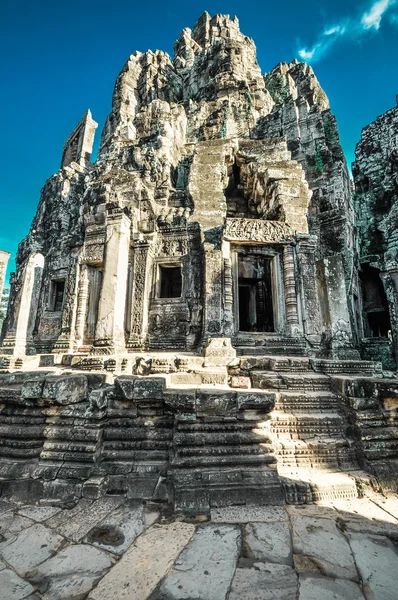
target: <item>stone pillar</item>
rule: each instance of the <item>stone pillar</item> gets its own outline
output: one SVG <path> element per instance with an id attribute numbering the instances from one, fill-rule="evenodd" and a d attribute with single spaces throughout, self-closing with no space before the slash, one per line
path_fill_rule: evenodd
<path id="1" fill-rule="evenodd" d="M 4 285 L 5 278 L 7 267 L 8 262 L 10 255 L 10 253 L 6 251 L 1 251 L 0 249 L 0 301 L 1 301 Z"/>
<path id="2" fill-rule="evenodd" d="M 294 249 L 294 253 L 297 257 L 299 293 L 300 304 L 299 317 L 302 323 L 303 332 L 309 345 L 315 352 L 319 351 L 320 347 L 322 327 L 322 321 L 319 303 L 317 284 L 316 259 L 317 238 L 314 236 L 300 234 L 296 236 L 297 244 Z"/>
<path id="3" fill-rule="evenodd" d="M 99 302 L 98 313 L 93 349 L 93 353 L 110 354 L 125 351 L 125 343 L 124 319 L 127 285 L 130 236 L 130 220 L 121 210 L 110 207 L 108 211 L 107 218 L 104 268 L 102 286 Z"/>
<path id="4" fill-rule="evenodd" d="M 341 256 L 335 255 L 318 261 L 317 267 L 320 295 L 320 302 L 324 328 L 326 335 L 329 339 L 326 339 L 326 346 L 331 352 L 332 358 L 347 359 L 359 359 L 359 355 L 358 351 L 354 349 L 350 317 L 347 300 L 344 269 Z"/>
<path id="5" fill-rule="evenodd" d="M 31 355 L 36 353 L 33 342 L 33 333 L 39 301 L 44 264 L 44 258 L 42 254 L 36 253 L 31 255 L 26 264 L 22 276 L 20 289 L 15 291 L 16 295 L 13 305 L 13 314 L 11 319 L 4 339 L 2 351 L 5 354 L 9 354 L 17 356 Z M 19 285 L 16 281 L 15 285 Z"/>
<path id="6" fill-rule="evenodd" d="M 292 245 L 285 245 L 283 251 L 284 279 L 286 314 L 287 331 L 289 335 L 294 336 L 301 334 L 299 320 L 298 316 L 297 299 L 294 254 Z"/>
<path id="7" fill-rule="evenodd" d="M 79 274 L 79 266 L 75 260 L 69 268 L 65 289 L 64 301 L 63 304 L 61 326 L 61 333 L 54 345 L 53 353 L 64 352 L 72 352 L 75 336 L 75 327 L 77 307 L 77 289 Z"/>
<path id="8" fill-rule="evenodd" d="M 78 289 L 77 308 L 76 314 L 75 337 L 76 342 L 79 346 L 83 344 L 87 313 L 89 294 L 89 284 L 88 269 L 87 265 L 82 265 L 80 269 L 79 285 Z"/>
<path id="9" fill-rule="evenodd" d="M 130 349 L 140 350 L 144 349 L 148 322 L 148 310 L 149 282 L 152 259 L 148 242 L 136 242 L 134 250 L 133 285 L 132 295 L 130 335 L 127 346 Z"/>
<path id="10" fill-rule="evenodd" d="M 387 296 L 391 327 L 391 338 L 393 353 L 397 365 L 398 367 L 398 270 L 395 270 L 380 274 L 384 287 Z"/>
<path id="11" fill-rule="evenodd" d="M 222 336 L 223 332 L 223 258 L 222 251 L 215 248 L 213 244 L 206 242 L 204 244 L 204 299 L 203 322 L 203 340 L 206 341 L 210 338 Z"/>
<path id="12" fill-rule="evenodd" d="M 232 336 L 234 332 L 233 300 L 233 287 L 232 266 L 232 262 L 230 254 L 230 243 L 225 241 L 222 243 L 223 255 L 224 277 L 223 281 L 224 285 L 224 334 L 227 336 Z"/>

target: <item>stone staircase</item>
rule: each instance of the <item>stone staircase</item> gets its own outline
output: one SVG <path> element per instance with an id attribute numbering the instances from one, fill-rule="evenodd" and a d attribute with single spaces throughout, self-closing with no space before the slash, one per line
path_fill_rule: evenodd
<path id="1" fill-rule="evenodd" d="M 321 361 L 313 359 L 292 357 L 277 358 L 252 356 L 240 358 L 240 372 L 250 376 L 252 387 L 276 392 L 275 409 L 271 412 L 270 431 L 278 472 L 283 484 L 287 503 L 295 504 L 309 503 L 321 500 L 346 499 L 357 497 L 358 493 L 355 475 L 360 473 L 353 440 L 347 436 L 347 424 L 339 409 L 338 397 L 331 389 L 331 376 L 313 370 L 335 371 L 352 373 L 367 371 L 371 375 L 378 367 L 372 363 L 365 364 L 361 361 L 338 361 Z"/>

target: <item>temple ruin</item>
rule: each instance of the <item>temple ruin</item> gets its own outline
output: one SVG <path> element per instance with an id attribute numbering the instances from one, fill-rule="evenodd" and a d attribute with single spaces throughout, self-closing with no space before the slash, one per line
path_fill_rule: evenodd
<path id="1" fill-rule="evenodd" d="M 393 109 L 365 130 L 354 167 L 356 193 L 352 188 L 333 113 L 311 67 L 297 61 L 280 64 L 264 76 L 259 69 L 254 42 L 240 32 L 238 19 L 204 13 L 192 30 L 184 29 L 174 47 L 174 58 L 161 51 L 132 53 L 117 78 L 110 113 L 103 128 L 97 160 L 90 162 L 96 126 L 89 109 L 65 143 L 59 171 L 45 183 L 30 232 L 20 244 L 0 351 L 0 424 L 3 434 L 0 450 L 0 484 L 4 494 L 73 501 L 112 493 L 173 503 L 176 510 L 207 511 L 210 506 L 249 503 L 311 502 L 331 497 L 357 497 L 364 482 L 395 491 L 397 482 L 395 416 L 398 403 L 398 383 L 391 375 L 397 366 L 397 280 L 395 217 L 397 202 L 397 137 L 387 135 L 397 127 L 397 109 Z"/>

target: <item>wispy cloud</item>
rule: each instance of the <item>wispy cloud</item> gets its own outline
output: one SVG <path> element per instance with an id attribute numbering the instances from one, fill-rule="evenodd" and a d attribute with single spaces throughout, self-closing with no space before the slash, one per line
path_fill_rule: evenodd
<path id="1" fill-rule="evenodd" d="M 324 29 L 312 47 L 301 47 L 298 51 L 300 58 L 309 62 L 315 62 L 321 59 L 324 54 L 342 37 L 349 37 L 358 39 L 359 36 L 365 35 L 371 31 L 378 31 L 384 16 L 389 10 L 398 5 L 398 0 L 376 0 L 360 15 L 355 18 L 348 18 Z M 398 22 L 398 14 L 394 13 L 390 15 L 390 22 Z"/>

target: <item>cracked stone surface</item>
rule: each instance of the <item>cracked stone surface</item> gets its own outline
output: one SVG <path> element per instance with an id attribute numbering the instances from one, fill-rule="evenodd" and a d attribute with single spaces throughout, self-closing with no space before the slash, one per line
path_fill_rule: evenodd
<path id="1" fill-rule="evenodd" d="M 0 600 L 293 600 L 396 600 L 398 585 L 398 499 L 396 495 L 381 496 L 370 492 L 366 498 L 313 505 L 276 507 L 272 506 L 239 506 L 213 510 L 210 517 L 199 515 L 186 517 L 168 512 L 164 505 L 147 505 L 116 496 L 93 500 L 83 499 L 73 508 L 0 503 Z"/>

